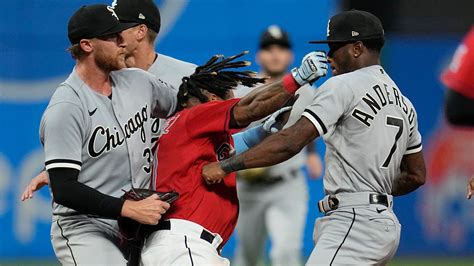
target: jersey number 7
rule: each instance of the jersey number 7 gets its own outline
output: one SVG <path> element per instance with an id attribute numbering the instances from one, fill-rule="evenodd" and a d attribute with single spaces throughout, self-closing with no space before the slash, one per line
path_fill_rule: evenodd
<path id="1" fill-rule="evenodd" d="M 382 166 L 382 168 L 387 168 L 390 163 L 392 157 L 397 147 L 397 142 L 401 136 L 403 131 L 403 120 L 400 118 L 388 116 L 386 118 L 386 125 L 389 126 L 398 127 L 398 131 L 395 137 L 395 139 L 392 147 L 389 154 L 388 155 Z"/>

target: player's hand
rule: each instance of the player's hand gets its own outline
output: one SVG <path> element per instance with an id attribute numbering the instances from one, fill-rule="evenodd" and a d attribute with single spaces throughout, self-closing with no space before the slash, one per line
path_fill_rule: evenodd
<path id="1" fill-rule="evenodd" d="M 122 207 L 121 216 L 127 217 L 136 221 L 142 224 L 154 225 L 158 224 L 159 221 L 164 213 L 170 208 L 170 204 L 164 201 L 160 200 L 158 195 L 154 194 L 147 198 L 139 201 L 126 200 Z"/>
<path id="2" fill-rule="evenodd" d="M 225 176 L 227 175 L 222 169 L 219 163 L 220 162 L 213 162 L 203 166 L 202 171 L 202 176 L 204 180 L 207 184 L 211 184 L 220 183 Z"/>
<path id="3" fill-rule="evenodd" d="M 322 172 L 322 163 L 321 159 L 318 154 L 314 152 L 310 152 L 308 155 L 307 160 L 307 167 L 308 173 L 310 178 L 315 179 L 316 179 L 321 176 Z"/>
<path id="4" fill-rule="evenodd" d="M 291 70 L 291 72 L 295 80 L 299 85 L 303 85 L 307 83 L 312 83 L 321 77 L 326 76 L 328 69 L 328 64 L 327 58 L 325 52 L 321 51 L 315 51 L 309 53 L 304 57 L 300 66 Z"/>
<path id="5" fill-rule="evenodd" d="M 472 196 L 474 192 L 474 176 L 468 181 L 467 186 L 467 199 L 471 199 Z"/>
<path id="6" fill-rule="evenodd" d="M 278 110 L 269 116 L 263 123 L 262 127 L 264 131 L 270 134 L 276 133 L 282 129 L 288 120 L 292 109 L 292 106 L 287 106 Z"/>
<path id="7" fill-rule="evenodd" d="M 42 171 L 39 175 L 33 178 L 27 186 L 21 196 L 21 201 L 26 201 L 24 200 L 32 199 L 33 197 L 34 192 L 40 189 L 44 186 L 49 184 L 49 179 L 48 179 L 46 171 Z"/>

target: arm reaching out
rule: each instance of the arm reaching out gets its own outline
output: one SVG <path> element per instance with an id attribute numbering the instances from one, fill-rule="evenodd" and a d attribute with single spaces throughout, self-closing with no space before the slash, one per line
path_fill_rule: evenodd
<path id="1" fill-rule="evenodd" d="M 241 99 L 233 109 L 233 120 L 231 126 L 235 128 L 244 127 L 252 122 L 263 118 L 279 109 L 296 91 L 301 86 L 307 83 L 311 83 L 315 81 L 319 78 L 326 75 L 328 66 L 326 56 L 324 52 L 311 52 L 304 57 L 300 66 L 295 68 L 280 81 L 260 86 L 252 91 L 251 93 Z"/>
<path id="2" fill-rule="evenodd" d="M 290 158 L 296 154 L 311 141 L 320 135 L 314 126 L 306 117 L 302 117 L 292 126 L 268 137 L 259 144 L 247 151 L 241 154 L 219 162 L 214 162 L 204 166 L 202 171 L 202 175 L 206 182 L 210 184 L 218 182 L 230 173 L 238 170 L 261 167 L 270 166 L 284 161 Z"/>
<path id="3" fill-rule="evenodd" d="M 21 198 L 21 202 L 33 198 L 33 194 L 44 186 L 48 185 L 49 184 L 49 180 L 46 171 L 42 171 L 39 175 L 33 178 L 27 186 L 22 194 Z"/>

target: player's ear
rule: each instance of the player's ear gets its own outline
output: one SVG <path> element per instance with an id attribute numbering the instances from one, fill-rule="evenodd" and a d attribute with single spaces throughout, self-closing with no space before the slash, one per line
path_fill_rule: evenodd
<path id="1" fill-rule="evenodd" d="M 141 41 L 142 40 L 146 37 L 148 31 L 148 27 L 146 25 L 142 24 L 137 27 L 137 31 L 136 36 L 137 40 Z"/>
<path id="2" fill-rule="evenodd" d="M 91 53 L 93 50 L 93 46 L 91 40 L 87 39 L 81 39 L 79 43 L 80 46 L 83 51 L 87 53 Z"/>
<path id="3" fill-rule="evenodd" d="M 355 58 L 359 57 L 362 53 L 362 51 L 363 43 L 361 41 L 357 41 L 357 42 L 353 44 L 352 49 L 353 50 L 352 53 Z"/>
<path id="4" fill-rule="evenodd" d="M 289 62 L 289 66 L 291 66 L 294 62 L 294 55 L 293 51 L 289 49 L 290 58 Z"/>
<path id="5" fill-rule="evenodd" d="M 217 95 L 213 93 L 210 93 L 207 95 L 209 102 L 218 101 L 219 101 L 224 100 L 218 96 Z"/>

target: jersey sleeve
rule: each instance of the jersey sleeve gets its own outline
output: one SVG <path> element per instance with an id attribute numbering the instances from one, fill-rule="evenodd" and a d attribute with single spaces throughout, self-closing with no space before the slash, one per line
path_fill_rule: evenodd
<path id="1" fill-rule="evenodd" d="M 330 78 L 319 88 L 315 95 L 311 104 L 307 107 L 305 109 L 302 115 L 312 122 L 319 133 L 320 137 L 331 131 L 341 117 L 347 113 L 351 102 L 354 97 L 351 89 L 336 79 Z"/>
<path id="2" fill-rule="evenodd" d="M 85 128 L 84 117 L 80 107 L 73 103 L 65 102 L 60 102 L 48 107 L 45 112 L 41 121 L 40 130 L 40 138 L 44 148 L 45 162 L 46 170 L 57 168 L 72 168 L 80 171 L 82 164 L 82 146 L 85 133 L 83 132 Z"/>
<path id="3" fill-rule="evenodd" d="M 152 83 L 152 95 L 153 99 L 152 110 L 152 116 L 159 118 L 166 118 L 173 115 L 175 113 L 177 106 L 177 96 L 178 90 L 171 85 L 164 81 L 153 75 L 149 74 L 151 85 Z"/>
<path id="4" fill-rule="evenodd" d="M 416 111 L 414 111 L 413 124 L 414 125 L 409 128 L 407 148 L 404 154 L 412 154 L 418 152 L 422 150 L 422 138 L 420 133 L 418 129 L 418 122 L 417 115 Z M 414 107 L 413 110 L 415 110 Z"/>
<path id="5" fill-rule="evenodd" d="M 466 36 L 463 41 L 458 47 L 452 59 L 450 64 L 442 74 L 441 79 L 445 86 L 469 98 L 474 99 L 474 75 L 471 74 L 474 72 L 474 28 L 473 26 Z"/>
<path id="6" fill-rule="evenodd" d="M 226 132 L 230 134 L 235 133 L 230 128 L 230 121 L 232 108 L 241 100 L 237 98 L 232 100 L 210 102 L 193 107 L 186 117 L 186 127 L 188 132 L 191 136 L 198 137 L 205 135 L 216 133 L 222 133 Z"/>

